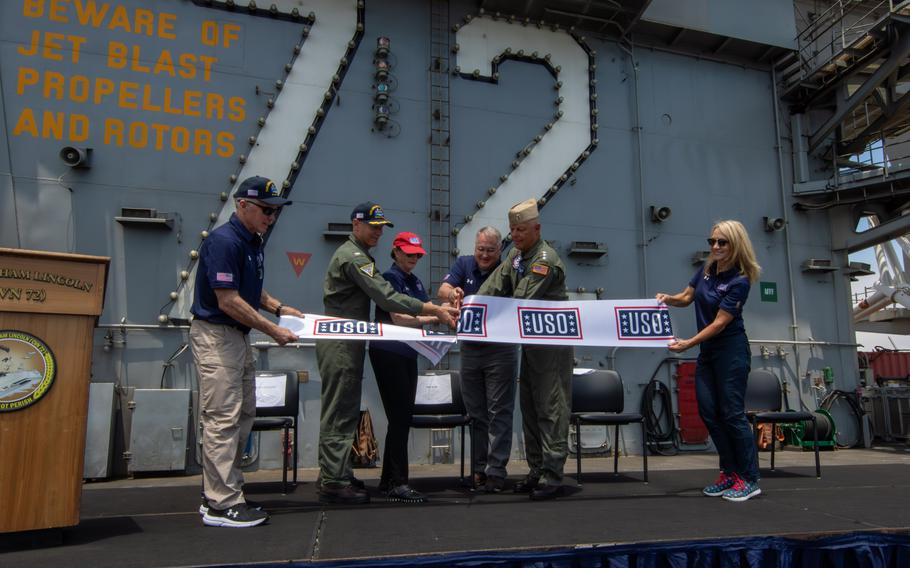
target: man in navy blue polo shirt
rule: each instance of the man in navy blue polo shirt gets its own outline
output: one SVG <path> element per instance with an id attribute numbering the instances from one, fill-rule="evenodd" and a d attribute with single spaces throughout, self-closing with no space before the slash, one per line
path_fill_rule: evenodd
<path id="1" fill-rule="evenodd" d="M 472 438 L 472 449 L 475 465 L 473 484 L 490 493 L 502 492 L 507 474 L 506 468 L 511 452 L 516 381 L 517 351 L 515 345 L 494 343 L 460 342 L 461 358 L 462 393 L 467 411 L 474 421 L 474 434 Z M 501 232 L 492 227 L 483 227 L 476 233 L 474 255 L 459 256 L 439 287 L 438 299 L 460 306 L 461 298 L 475 294 L 486 279 L 499 264 L 502 244 Z"/>
<path id="2" fill-rule="evenodd" d="M 281 208 L 292 203 L 283 198 L 272 181 L 257 176 L 246 179 L 234 194 L 236 210 L 228 222 L 213 230 L 201 246 L 195 282 L 195 296 L 191 310 L 194 316 L 190 331 L 190 341 L 199 379 L 201 415 L 203 430 L 202 451 L 204 498 L 200 508 L 205 526 L 253 527 L 268 520 L 268 513 L 248 507 L 242 490 L 243 478 L 240 466 L 243 450 L 255 417 L 254 367 L 248 333 L 252 327 L 268 335 L 281 345 L 297 340 L 297 335 L 265 318 L 258 311 L 262 309 L 279 316 L 283 315 L 304 316 L 297 309 L 286 306 L 263 290 L 264 268 L 262 236 L 275 221 Z"/>

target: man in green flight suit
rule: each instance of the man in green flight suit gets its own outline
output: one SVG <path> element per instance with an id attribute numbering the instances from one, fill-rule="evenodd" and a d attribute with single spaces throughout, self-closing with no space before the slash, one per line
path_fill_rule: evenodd
<path id="1" fill-rule="evenodd" d="M 366 341 L 360 340 L 328 339 L 317 341 L 316 350 L 318 368 L 322 383 L 321 396 L 321 418 L 319 444 L 319 461 L 321 481 L 319 500 L 324 503 L 352 504 L 369 502 L 369 495 L 363 488 L 352 486 L 352 447 L 360 415 L 361 389 Z M 423 302 L 395 291 L 383 277 L 368 250 L 378 243 L 385 225 L 394 226 L 385 218 L 381 207 L 371 201 L 356 206 L 351 215 L 353 230 L 347 241 L 336 250 L 329 264 L 324 284 L 325 315 L 362 321 L 370 321 L 371 300 L 386 311 L 416 315 L 431 315 L 454 329 L 458 314 L 458 309 Z M 343 335 L 351 336 L 351 330 L 344 329 Z"/>
<path id="2" fill-rule="evenodd" d="M 525 479 L 516 484 L 514 490 L 518 493 L 529 493 L 532 500 L 552 499 L 561 494 L 563 471 L 568 451 L 568 434 L 574 354 L 572 346 L 523 345 L 522 349 L 519 380 L 520 402 L 527 459 L 530 471 Z M 529 199 L 512 207 L 509 211 L 510 233 L 514 247 L 481 287 L 477 294 L 484 295 L 554 301 L 564 301 L 568 299 L 565 281 L 565 267 L 555 250 L 541 238 L 537 200 Z"/>

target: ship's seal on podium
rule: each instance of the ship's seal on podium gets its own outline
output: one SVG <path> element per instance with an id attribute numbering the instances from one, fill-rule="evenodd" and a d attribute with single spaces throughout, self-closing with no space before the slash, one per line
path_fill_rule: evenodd
<path id="1" fill-rule="evenodd" d="M 5 412 L 22 410 L 36 403 L 47 394 L 53 384 L 57 369 L 55 356 L 46 343 L 34 335 L 16 330 L 0 330 L 0 412 Z"/>

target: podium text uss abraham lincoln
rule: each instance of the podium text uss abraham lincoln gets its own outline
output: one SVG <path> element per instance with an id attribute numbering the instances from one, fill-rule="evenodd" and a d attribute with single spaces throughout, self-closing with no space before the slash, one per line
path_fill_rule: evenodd
<path id="1" fill-rule="evenodd" d="M 63 275 L 37 271 L 0 268 L 0 278 L 18 280 L 25 280 L 49 283 L 71 288 L 89 293 L 93 289 L 94 283 L 89 282 Z"/>

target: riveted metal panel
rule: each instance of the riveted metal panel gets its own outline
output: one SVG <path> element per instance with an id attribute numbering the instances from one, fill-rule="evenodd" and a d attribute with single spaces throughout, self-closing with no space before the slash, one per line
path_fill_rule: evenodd
<path id="1" fill-rule="evenodd" d="M 110 475 L 111 454 L 113 443 L 113 438 L 115 383 L 91 383 L 90 388 L 83 477 L 89 479 L 106 478 Z"/>
<path id="2" fill-rule="evenodd" d="M 137 389 L 133 398 L 132 421 L 129 452 L 130 456 L 128 471 L 132 472 L 149 471 L 173 471 L 185 469 L 188 440 L 190 390 L 184 389 L 164 390 L 156 389 Z"/>

